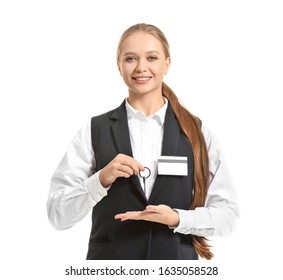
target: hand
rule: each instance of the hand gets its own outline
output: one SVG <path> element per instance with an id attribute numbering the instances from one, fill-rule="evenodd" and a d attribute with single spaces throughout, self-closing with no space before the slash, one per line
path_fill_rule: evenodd
<path id="1" fill-rule="evenodd" d="M 131 211 L 115 215 L 115 219 L 121 219 L 121 221 L 132 220 L 142 220 L 155 222 L 167 225 L 170 227 L 175 227 L 179 224 L 180 218 L 179 220 L 179 215 L 177 211 L 172 210 L 169 206 L 160 204 L 156 206 L 152 205 L 147 206 L 144 211 Z"/>
<path id="2" fill-rule="evenodd" d="M 99 179 L 103 187 L 106 187 L 113 183 L 118 177 L 122 177 L 129 178 L 132 174 L 138 175 L 139 171 L 144 171 L 144 167 L 137 161 L 133 158 L 129 156 L 122 154 L 118 154 L 109 164 L 102 169 L 101 170 L 99 175 Z"/>

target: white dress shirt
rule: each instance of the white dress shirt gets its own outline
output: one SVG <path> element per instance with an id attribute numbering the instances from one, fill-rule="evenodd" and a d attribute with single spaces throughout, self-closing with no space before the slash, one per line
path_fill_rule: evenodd
<path id="1" fill-rule="evenodd" d="M 76 135 L 70 144 L 65 155 L 56 170 L 51 180 L 51 186 L 47 203 L 47 209 L 49 220 L 54 227 L 59 230 L 69 228 L 84 218 L 89 211 L 106 195 L 109 188 L 104 188 L 99 181 L 99 170 L 96 170 L 95 155 L 92 147 L 90 122 L 89 120 Z M 239 214 L 236 195 L 234 188 L 224 161 L 223 155 L 218 143 L 215 138 L 203 124 L 202 131 L 208 148 L 210 177 L 210 184 L 206 200 L 204 207 L 200 207 L 193 210 L 174 209 L 180 214 L 180 223 L 173 231 L 184 234 L 191 234 L 201 236 L 222 236 L 230 234 L 236 226 Z M 164 106 L 151 116 L 145 117 L 143 113 L 136 110 L 126 102 L 126 107 L 133 157 L 143 165 L 149 167 L 151 171 L 151 175 L 146 181 L 146 196 L 149 197 L 153 187 L 157 174 L 157 160 L 161 153 L 165 115 L 168 103 L 166 99 Z M 142 180 L 140 185 L 144 186 Z"/>

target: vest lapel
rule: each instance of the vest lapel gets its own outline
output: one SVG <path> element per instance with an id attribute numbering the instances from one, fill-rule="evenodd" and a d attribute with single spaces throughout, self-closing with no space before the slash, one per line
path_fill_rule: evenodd
<path id="1" fill-rule="evenodd" d="M 180 133 L 180 127 L 178 122 L 176 119 L 170 104 L 169 102 L 165 117 L 164 128 L 163 144 L 162 149 L 162 153 L 160 153 L 164 156 L 172 156 L 176 155 L 177 146 L 179 141 Z M 164 176 L 158 175 L 153 188 L 151 195 L 149 199 L 149 204 L 151 204 L 162 188 L 162 186 L 165 182 L 168 176 Z"/>
<path id="2" fill-rule="evenodd" d="M 112 136 L 118 153 L 120 153 L 125 154 L 132 157 L 132 150 L 130 140 L 129 131 L 125 106 L 125 102 L 123 102 L 117 109 L 113 111 L 112 115 L 110 117 L 113 121 L 113 123 L 111 127 L 112 132 Z"/>
<path id="3" fill-rule="evenodd" d="M 116 110 L 115 109 L 110 117 L 113 121 L 114 121 L 111 127 L 112 132 L 112 136 L 117 150 L 117 153 L 120 153 L 133 157 L 133 155 L 130 140 L 128 124 L 126 111 L 125 106 L 125 100 Z M 136 187 L 145 200 L 147 200 L 145 196 L 139 181 L 138 176 L 134 175 L 130 177 Z"/>

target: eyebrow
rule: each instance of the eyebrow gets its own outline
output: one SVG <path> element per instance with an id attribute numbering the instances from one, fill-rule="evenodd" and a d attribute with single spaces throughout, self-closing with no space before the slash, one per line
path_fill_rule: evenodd
<path id="1" fill-rule="evenodd" d="M 152 54 L 156 53 L 157 54 L 161 54 L 157 51 L 155 50 L 150 51 L 146 52 L 146 54 Z M 124 54 L 124 56 L 131 55 L 136 55 L 136 53 L 134 52 L 128 52 Z"/>

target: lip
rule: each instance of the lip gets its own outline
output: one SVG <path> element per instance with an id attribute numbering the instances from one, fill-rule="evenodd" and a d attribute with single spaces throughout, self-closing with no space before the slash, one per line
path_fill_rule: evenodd
<path id="1" fill-rule="evenodd" d="M 134 76 L 136 77 L 131 77 L 138 83 L 146 83 L 153 77 L 149 76 Z"/>
<path id="2" fill-rule="evenodd" d="M 152 77 L 150 76 L 134 76 L 133 79 L 138 80 L 148 80 Z"/>

